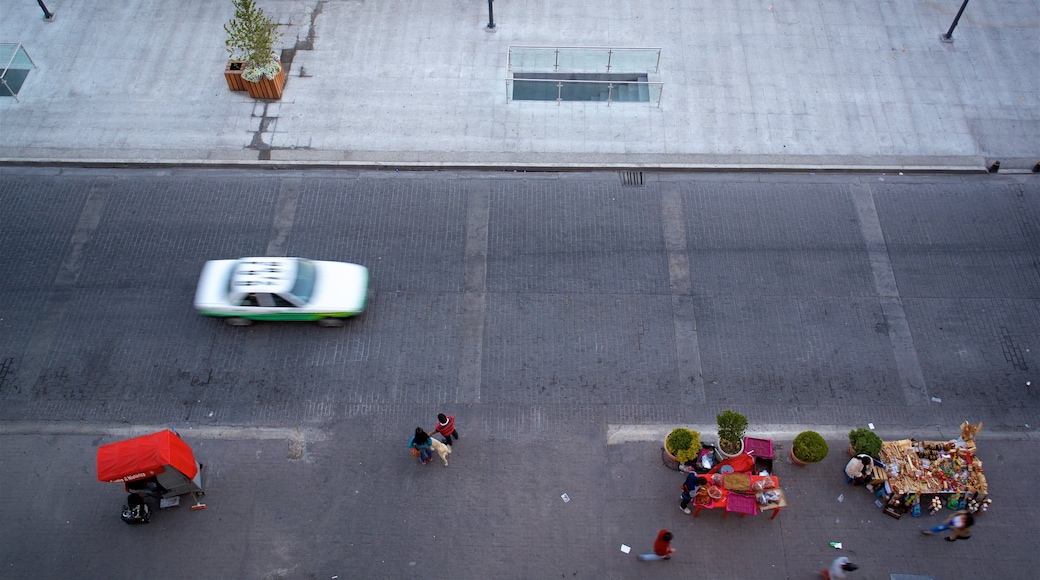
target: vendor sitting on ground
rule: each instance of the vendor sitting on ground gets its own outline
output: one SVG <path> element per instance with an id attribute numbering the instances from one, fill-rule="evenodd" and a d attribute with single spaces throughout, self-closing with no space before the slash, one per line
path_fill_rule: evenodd
<path id="1" fill-rule="evenodd" d="M 873 473 L 873 459 L 868 455 L 864 454 L 860 454 L 853 457 L 848 463 L 845 468 L 845 472 L 851 483 L 855 485 L 865 485 L 871 480 Z"/>

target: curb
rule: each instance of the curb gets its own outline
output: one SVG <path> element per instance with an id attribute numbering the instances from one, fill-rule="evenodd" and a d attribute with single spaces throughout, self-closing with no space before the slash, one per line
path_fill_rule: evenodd
<path id="1" fill-rule="evenodd" d="M 772 439 L 778 441 L 792 441 L 797 434 L 805 430 L 814 430 L 829 441 L 839 440 L 846 441 L 851 427 L 832 425 L 804 426 L 781 425 L 756 425 L 752 433 L 749 429 L 748 436 Z M 607 445 L 615 445 L 632 442 L 663 442 L 666 436 L 675 424 L 649 424 L 645 425 L 607 425 Z M 899 429 L 895 428 L 880 429 L 875 431 L 884 439 L 888 440 L 914 438 L 920 440 L 932 440 L 941 441 L 954 440 L 960 437 L 960 426 L 941 427 L 936 425 L 934 430 L 918 428 Z M 982 431 L 975 437 L 978 441 L 1035 441 L 1040 439 L 1040 429 L 1030 428 L 1019 431 Z M 718 428 L 716 424 L 705 425 L 682 425 L 703 434 L 714 434 Z"/>
<path id="2" fill-rule="evenodd" d="M 305 170 L 371 170 L 509 172 L 584 172 L 607 171 L 648 171 L 672 173 L 876 173 L 949 174 L 988 174 L 984 164 L 954 165 L 917 165 L 799 164 L 638 164 L 616 163 L 580 163 L 541 164 L 519 163 L 400 162 L 344 161 L 340 162 L 252 160 L 248 161 L 213 160 L 176 160 L 130 161 L 88 159 L 72 160 L 23 159 L 0 159 L 0 167 L 53 167 L 142 169 L 163 168 Z M 1030 173 L 1029 170 L 1003 168 L 1001 173 Z"/>

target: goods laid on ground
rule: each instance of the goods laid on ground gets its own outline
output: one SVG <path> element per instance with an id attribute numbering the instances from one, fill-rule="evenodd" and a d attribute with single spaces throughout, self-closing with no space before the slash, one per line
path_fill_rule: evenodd
<path id="1" fill-rule="evenodd" d="M 884 441 L 867 486 L 877 497 L 876 504 L 895 519 L 908 512 L 916 517 L 922 515 L 922 500 L 929 514 L 934 514 L 945 507 L 952 510 L 966 510 L 972 513 L 986 512 L 992 500 L 988 496 L 988 486 L 981 461 L 976 454 L 975 436 L 983 424 L 972 425 L 966 421 L 961 426 L 961 439 L 948 441 L 918 441 L 914 439 Z M 930 501 L 923 496 L 931 496 Z"/>

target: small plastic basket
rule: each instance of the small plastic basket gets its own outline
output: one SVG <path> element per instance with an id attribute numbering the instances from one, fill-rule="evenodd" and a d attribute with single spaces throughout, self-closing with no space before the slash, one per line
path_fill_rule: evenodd
<path id="1" fill-rule="evenodd" d="M 757 458 L 767 458 L 771 459 L 774 458 L 772 440 L 747 437 L 745 439 L 745 452 L 746 452 Z"/>

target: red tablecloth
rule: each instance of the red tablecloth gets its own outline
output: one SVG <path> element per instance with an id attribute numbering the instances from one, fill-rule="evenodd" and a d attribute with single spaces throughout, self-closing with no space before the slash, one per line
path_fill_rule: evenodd
<path id="1" fill-rule="evenodd" d="M 732 492 L 721 486 L 717 486 L 722 493 L 721 497 L 709 503 L 700 503 L 695 500 L 695 506 L 710 509 L 717 509 L 726 507 L 730 494 L 739 492 Z M 779 482 L 777 476 L 761 476 L 745 473 L 750 476 L 751 490 L 741 494 L 754 500 L 754 487 L 757 482 L 768 479 L 772 481 L 774 488 L 779 488 Z M 711 476 L 709 474 L 709 487 L 713 485 Z"/>

